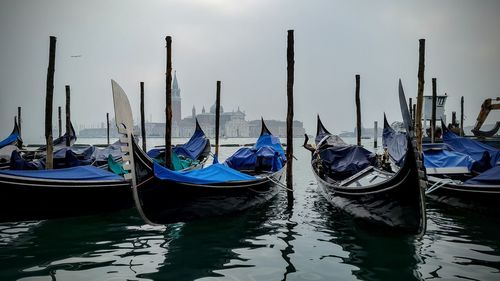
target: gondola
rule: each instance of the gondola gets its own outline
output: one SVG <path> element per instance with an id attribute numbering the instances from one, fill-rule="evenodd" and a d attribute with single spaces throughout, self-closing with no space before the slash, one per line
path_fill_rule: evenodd
<path id="1" fill-rule="evenodd" d="M 12 152 L 18 150 L 18 148 L 22 147 L 22 139 L 20 133 L 19 127 L 17 123 L 17 120 L 14 120 L 14 126 L 13 130 L 9 136 L 0 142 L 0 170 L 3 169 L 8 168 L 11 157 Z"/>
<path id="2" fill-rule="evenodd" d="M 418 153 L 415 149 L 413 130 L 409 122 L 405 122 L 406 128 L 410 133 L 406 143 L 407 147 L 402 167 L 395 172 L 385 171 L 377 166 L 375 155 L 362 147 L 354 145 L 347 145 L 338 137 L 331 134 L 323 125 L 318 115 L 316 139 L 316 146 L 312 151 L 312 157 L 311 166 L 323 196 L 334 206 L 371 225 L 376 225 L 381 227 L 412 234 L 424 234 L 426 226 L 425 199 L 424 194 L 425 176 L 417 161 Z M 403 89 L 400 82 L 399 95 L 402 113 L 405 120 L 409 120 Z"/>
<path id="3" fill-rule="evenodd" d="M 428 178 L 429 186 L 426 192 L 427 196 L 431 199 L 451 206 L 475 211 L 485 213 L 499 213 L 498 204 L 500 197 L 500 150 L 494 148 L 480 142 L 458 136 L 444 127 L 443 137 L 444 146 L 439 153 L 451 154 L 458 159 L 451 162 L 452 157 L 448 157 L 446 162 L 439 162 L 438 168 L 428 167 Z M 434 155 L 429 154 L 426 158 L 426 165 L 429 166 L 434 162 Z"/>
<path id="4" fill-rule="evenodd" d="M 1 149 L 7 146 L 12 145 L 20 147 L 22 146 L 22 139 L 20 133 L 19 127 L 16 120 L 14 120 L 14 126 L 13 130 L 9 136 L 0 142 L 0 149 Z"/>
<path id="5" fill-rule="evenodd" d="M 131 150 L 132 146 L 138 148 L 131 133 L 127 137 L 121 138 L 119 143 L 124 164 L 123 168 L 127 174 L 119 175 L 91 165 L 53 170 L 0 170 L 0 222 L 52 219 L 96 214 L 130 208 L 134 207 L 135 203 L 131 187 L 138 185 L 145 188 L 152 183 L 150 175 L 141 173 L 135 173 L 132 159 L 144 157 L 144 153 L 138 149 Z M 124 128 L 121 123 L 116 123 L 122 127 L 117 128 L 123 132 Z M 129 128 L 133 127 L 133 123 L 129 119 Z M 198 168 L 199 164 L 189 168 Z M 140 153 L 134 156 L 133 152 Z"/>
<path id="6" fill-rule="evenodd" d="M 60 137 L 59 137 L 53 141 L 54 150 L 58 149 L 59 148 L 67 146 L 67 141 L 69 138 L 69 146 L 71 146 L 76 142 L 77 138 L 76 133 L 73 126 L 71 122 L 70 121 L 69 131 L 65 132 L 65 134 Z M 44 151 L 46 150 L 46 146 L 44 145 L 40 147 L 39 146 L 38 151 Z"/>
<path id="7" fill-rule="evenodd" d="M 253 174 L 244 173 L 217 162 L 216 156 L 213 164 L 205 168 L 189 172 L 181 172 L 169 170 L 154 161 L 132 140 L 132 148 L 134 156 L 134 172 L 138 182 L 133 189 L 137 208 L 146 222 L 154 224 L 161 224 L 177 222 L 183 222 L 217 216 L 227 215 L 240 212 L 263 203 L 277 194 L 283 174 L 284 164 L 275 171 L 257 171 Z M 113 91 L 116 119 L 119 124 L 132 124 L 132 118 L 127 96 L 118 84 L 113 81 Z M 275 137 L 264 126 L 257 142 L 263 145 L 275 146 L 279 144 L 279 140 Z M 131 129 L 127 130 L 123 129 L 121 133 L 127 136 L 132 133 Z M 149 184 L 140 184 L 140 180 L 145 181 Z"/>

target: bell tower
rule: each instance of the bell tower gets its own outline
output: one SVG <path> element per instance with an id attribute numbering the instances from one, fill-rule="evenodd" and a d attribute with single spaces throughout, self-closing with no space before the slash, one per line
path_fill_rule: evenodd
<path id="1" fill-rule="evenodd" d="M 179 123 L 182 117 L 181 112 L 181 98 L 180 93 L 181 91 L 178 85 L 177 77 L 176 74 L 176 70 L 174 73 L 174 77 L 172 85 L 172 122 L 175 123 Z"/>

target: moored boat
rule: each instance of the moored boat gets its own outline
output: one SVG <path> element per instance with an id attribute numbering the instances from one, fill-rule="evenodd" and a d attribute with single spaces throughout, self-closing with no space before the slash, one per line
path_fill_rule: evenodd
<path id="1" fill-rule="evenodd" d="M 316 146 L 312 151 L 312 157 L 311 166 L 323 196 L 336 207 L 348 213 L 354 217 L 373 224 L 412 234 L 424 234 L 426 226 L 425 199 L 424 195 L 425 181 L 425 176 L 417 161 L 418 152 L 414 149 L 413 129 L 408 122 L 407 129 L 410 133 L 406 142 L 407 147 L 401 168 L 394 172 L 385 171 L 377 165 L 376 155 L 360 146 L 344 144 L 340 139 L 326 130 L 318 116 L 316 139 Z M 400 85 L 400 103 L 406 103 L 401 84 Z M 401 104 L 402 111 L 406 105 Z"/>
<path id="2" fill-rule="evenodd" d="M 134 169 L 138 183 L 133 189 L 136 206 L 146 222 L 159 224 L 188 221 L 217 216 L 228 215 L 240 212 L 263 203 L 277 194 L 283 174 L 284 166 L 273 163 L 279 158 L 284 162 L 279 151 L 259 156 L 258 152 L 260 148 L 265 147 L 279 146 L 282 150 L 279 139 L 271 134 L 263 124 L 263 129 L 255 147 L 255 154 L 248 155 L 249 159 L 254 157 L 255 166 L 251 174 L 247 169 L 240 171 L 235 166 L 231 167 L 225 163 L 219 163 L 216 156 L 213 164 L 205 168 L 189 171 L 176 171 L 170 170 L 155 162 L 132 140 Z M 125 93 L 117 84 L 113 82 L 113 94 L 115 106 L 116 118 L 118 123 L 126 124 L 132 120 L 130 108 L 126 109 L 129 103 Z M 123 130 L 122 133 L 128 136 L 132 132 Z M 149 184 L 142 184 L 138 181 L 145 181 Z M 268 163 L 272 165 L 261 165 Z"/>

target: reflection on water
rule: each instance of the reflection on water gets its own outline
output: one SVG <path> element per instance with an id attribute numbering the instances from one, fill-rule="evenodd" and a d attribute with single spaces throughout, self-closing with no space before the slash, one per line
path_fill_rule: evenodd
<path id="1" fill-rule="evenodd" d="M 451 208 L 430 202 L 428 206 L 429 220 L 429 228 L 423 241 L 421 255 L 424 262 L 421 265 L 421 270 L 425 273 L 424 278 L 429 279 L 433 278 L 475 280 L 500 280 L 500 240 L 498 236 L 500 229 L 497 217 L 483 214 L 475 214 L 467 211 Z"/>
<path id="2" fill-rule="evenodd" d="M 373 229 L 354 221 L 347 215 L 333 208 L 317 191 L 317 186 L 309 166 L 309 153 L 299 147 L 301 140 L 297 140 L 295 156 L 295 202 L 292 209 L 287 208 L 286 192 L 282 192 L 275 198 L 264 205 L 241 214 L 189 223 L 181 223 L 162 226 L 146 226 L 133 210 L 98 216 L 49 221 L 0 224 L 0 280 L 374 280 L 500 280 L 500 227 L 496 217 L 448 208 L 428 202 L 428 231 L 422 238 L 398 235 Z M 222 160 L 238 148 L 224 146 L 221 150 Z"/>

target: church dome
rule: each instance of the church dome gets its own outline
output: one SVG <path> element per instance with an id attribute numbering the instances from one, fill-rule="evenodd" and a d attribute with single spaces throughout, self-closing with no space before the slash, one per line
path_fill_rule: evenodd
<path id="1" fill-rule="evenodd" d="M 216 104 L 213 104 L 210 108 L 210 113 L 215 114 L 216 112 Z M 220 112 L 221 114 L 225 112 L 224 111 L 222 104 L 220 107 Z"/>

